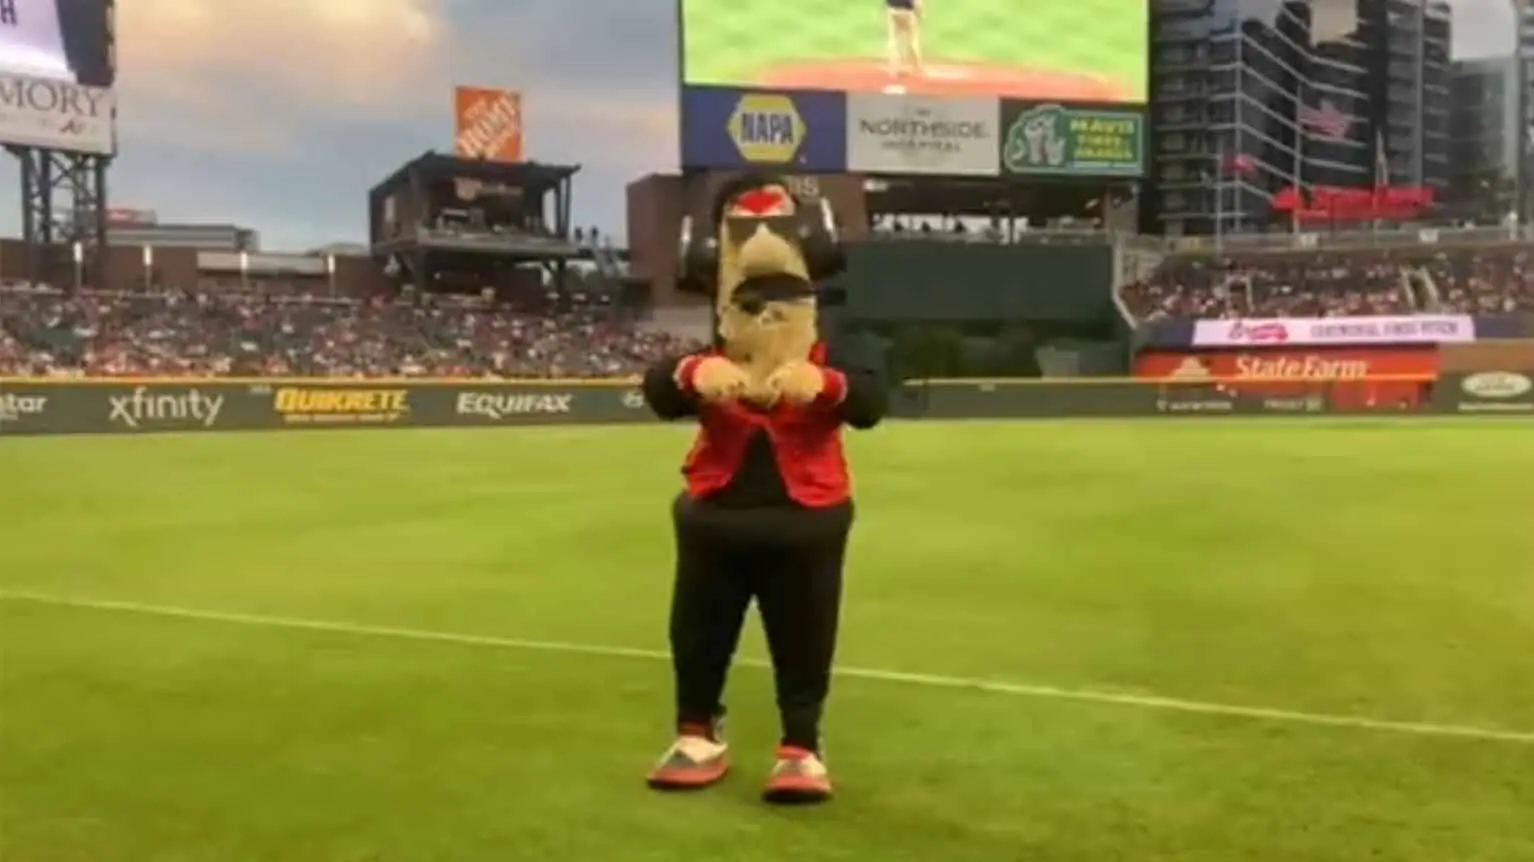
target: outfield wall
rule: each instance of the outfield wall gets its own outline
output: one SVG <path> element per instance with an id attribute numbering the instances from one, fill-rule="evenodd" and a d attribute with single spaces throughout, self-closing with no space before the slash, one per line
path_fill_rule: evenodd
<path id="1" fill-rule="evenodd" d="M 56 380 L 0 378 L 0 435 L 101 434 L 378 427 L 446 428 L 562 424 L 654 423 L 634 380 L 447 380 L 181 379 Z M 1349 415 L 1486 414 L 1534 416 L 1534 378 L 1517 372 L 1447 373 L 1436 379 L 1406 378 L 1423 397 L 1399 398 L 1401 378 L 1377 378 L 1372 382 L 1277 378 L 1254 390 L 1252 378 L 1150 381 L 1133 379 L 989 380 L 934 380 L 906 382 L 893 393 L 892 414 L 905 419 L 992 419 L 1278 415 Z"/>

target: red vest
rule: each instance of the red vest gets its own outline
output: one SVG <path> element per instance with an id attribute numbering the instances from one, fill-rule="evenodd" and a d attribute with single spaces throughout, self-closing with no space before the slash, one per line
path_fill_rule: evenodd
<path id="1" fill-rule="evenodd" d="M 768 434 L 779 470 L 791 498 L 802 506 L 814 508 L 828 507 L 844 503 L 850 498 L 850 479 L 843 446 L 839 404 L 846 391 L 846 380 L 839 372 L 828 369 L 826 393 L 814 403 L 801 407 L 782 402 L 765 411 L 752 410 L 738 403 L 705 404 L 700 407 L 700 430 L 683 468 L 689 494 L 697 499 L 727 487 L 743 463 L 750 439 L 760 430 Z M 822 342 L 813 348 L 809 361 L 824 367 L 826 349 Z M 716 350 L 699 356 L 718 355 Z"/>

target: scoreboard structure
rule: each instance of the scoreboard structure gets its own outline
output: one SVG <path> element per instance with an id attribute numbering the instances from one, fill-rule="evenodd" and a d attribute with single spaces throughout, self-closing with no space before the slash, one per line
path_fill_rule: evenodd
<path id="1" fill-rule="evenodd" d="M 21 178 L 21 219 L 27 279 L 63 285 L 104 283 L 107 263 L 107 172 L 117 150 L 115 72 L 115 1 L 107 0 L 0 0 L 0 144 L 19 161 Z"/>

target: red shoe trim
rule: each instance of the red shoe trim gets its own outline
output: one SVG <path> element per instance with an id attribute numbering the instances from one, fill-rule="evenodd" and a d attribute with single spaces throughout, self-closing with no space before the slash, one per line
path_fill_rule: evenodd
<path id="1" fill-rule="evenodd" d="M 690 723 L 685 723 L 678 726 L 678 736 L 696 736 L 715 741 L 715 730 L 713 726 L 705 723 L 700 724 Z"/>
<path id="2" fill-rule="evenodd" d="M 730 766 L 726 758 L 720 759 L 705 765 L 686 767 L 663 766 L 652 771 L 647 779 L 650 784 L 671 787 L 702 787 L 717 782 L 727 774 Z"/>
<path id="3" fill-rule="evenodd" d="M 773 777 L 767 782 L 766 793 L 770 796 L 786 796 L 819 797 L 832 795 L 833 787 L 829 779 L 791 774 Z"/>

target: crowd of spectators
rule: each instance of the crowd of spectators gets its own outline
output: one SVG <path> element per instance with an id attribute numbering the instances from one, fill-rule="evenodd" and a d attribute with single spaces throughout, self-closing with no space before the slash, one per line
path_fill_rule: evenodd
<path id="1" fill-rule="evenodd" d="M 1151 277 L 1126 285 L 1120 294 L 1135 319 L 1365 316 L 1432 312 L 1482 314 L 1534 312 L 1534 255 L 1526 245 L 1509 244 L 1423 251 L 1363 250 L 1355 252 L 1255 252 L 1237 256 L 1175 255 L 1164 258 Z"/>
<path id="2" fill-rule="evenodd" d="M 228 376 L 294 375 L 336 377 L 435 376 L 486 377 L 600 377 L 634 375 L 657 356 L 693 346 L 663 332 L 647 331 L 594 309 L 535 314 L 494 307 L 476 299 L 458 298 L 364 302 L 323 297 L 289 296 L 233 291 L 118 293 L 84 290 L 66 294 L 52 288 L 0 287 L 0 375 L 68 375 L 113 376 L 155 375 Z"/>
<path id="3" fill-rule="evenodd" d="M 646 329 L 601 303 L 530 312 L 491 304 L 480 298 L 442 296 L 370 301 L 246 289 L 230 284 L 189 291 L 125 293 L 16 285 L 0 287 L 0 375 L 133 375 L 382 377 L 389 376 L 528 377 L 601 377 L 635 375 L 659 355 L 698 346 L 663 329 Z M 1427 251 L 1259 252 L 1224 257 L 1173 255 L 1162 260 L 1152 276 L 1124 287 L 1120 297 L 1136 319 L 1342 316 L 1445 312 L 1479 314 L 1534 312 L 1534 254 L 1525 243 Z"/>

